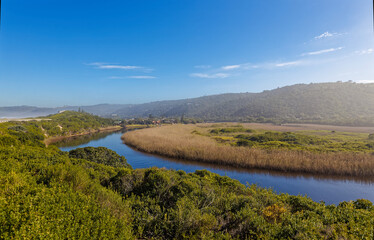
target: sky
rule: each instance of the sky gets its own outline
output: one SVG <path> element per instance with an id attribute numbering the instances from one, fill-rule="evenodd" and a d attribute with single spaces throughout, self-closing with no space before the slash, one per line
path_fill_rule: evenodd
<path id="1" fill-rule="evenodd" d="M 372 0 L 167 0 L 100 0 L 3 0 L 0 36 L 0 106 L 28 105 L 46 107 L 70 105 L 90 105 L 102 103 L 140 103 L 163 100 L 189 98 L 231 92 L 256 92 L 299 83 L 349 81 L 364 83 L 374 82 L 374 45 Z"/>

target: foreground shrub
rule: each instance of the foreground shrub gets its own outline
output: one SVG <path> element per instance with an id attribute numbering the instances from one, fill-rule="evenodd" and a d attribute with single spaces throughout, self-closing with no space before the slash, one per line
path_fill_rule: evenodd
<path id="1" fill-rule="evenodd" d="M 182 171 L 176 171 L 153 168 L 122 171 L 109 180 L 112 189 L 118 191 L 130 205 L 132 209 L 134 232 L 139 238 L 172 239 L 282 239 L 369 239 L 373 237 L 372 227 L 374 223 L 374 213 L 371 202 L 366 200 L 359 200 L 342 204 L 338 206 L 317 203 L 306 197 L 300 196 L 292 196 L 287 194 L 277 195 L 270 190 L 266 190 L 252 186 L 247 187 L 234 180 L 204 170 L 187 174 Z"/>

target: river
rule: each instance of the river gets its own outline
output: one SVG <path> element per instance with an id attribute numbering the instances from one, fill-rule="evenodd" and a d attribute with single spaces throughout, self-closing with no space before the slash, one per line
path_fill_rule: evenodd
<path id="1" fill-rule="evenodd" d="M 363 198 L 374 202 L 374 182 L 363 179 L 319 176 L 302 174 L 289 174 L 276 172 L 262 171 L 254 171 L 209 164 L 202 164 L 195 162 L 171 159 L 143 153 L 135 150 L 125 145 L 121 139 L 123 133 L 119 132 L 113 133 L 101 133 L 71 138 L 63 141 L 56 145 L 63 151 L 69 151 L 76 148 L 91 146 L 96 147 L 102 146 L 114 150 L 119 154 L 125 156 L 129 164 L 134 168 L 144 168 L 155 167 L 179 170 L 183 170 L 188 173 L 201 169 L 206 169 L 212 172 L 238 180 L 244 184 L 255 184 L 258 186 L 272 189 L 278 193 L 286 193 L 294 195 L 306 195 L 316 201 L 323 201 L 328 204 L 338 204 L 339 202 L 359 199 Z"/>

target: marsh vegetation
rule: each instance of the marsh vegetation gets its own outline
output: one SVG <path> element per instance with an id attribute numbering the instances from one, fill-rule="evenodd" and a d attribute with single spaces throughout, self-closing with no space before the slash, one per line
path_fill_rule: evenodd
<path id="1" fill-rule="evenodd" d="M 128 132 L 123 135 L 125 143 L 144 152 L 153 153 L 176 158 L 227 165 L 244 168 L 252 168 L 331 175 L 356 176 L 371 178 L 374 176 L 374 155 L 373 142 L 370 138 L 368 133 L 327 131 L 328 130 L 304 130 L 297 127 L 298 131 L 289 132 L 290 127 L 277 129 L 287 131 L 271 131 L 261 129 L 261 125 L 257 124 L 254 128 L 249 128 L 250 125 L 222 124 L 199 124 L 197 125 L 174 125 Z"/>

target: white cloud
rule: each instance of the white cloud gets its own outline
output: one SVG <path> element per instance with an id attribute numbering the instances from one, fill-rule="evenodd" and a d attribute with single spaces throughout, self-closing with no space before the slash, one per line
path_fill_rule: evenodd
<path id="1" fill-rule="evenodd" d="M 139 66 L 126 65 L 108 64 L 97 62 L 95 63 L 86 64 L 88 65 L 95 66 L 100 69 L 116 69 L 127 70 L 140 69 L 144 67 Z"/>
<path id="2" fill-rule="evenodd" d="M 223 70 L 230 70 L 237 69 L 241 67 L 241 65 L 229 65 L 221 67 Z"/>
<path id="3" fill-rule="evenodd" d="M 138 66 L 131 66 L 115 65 L 103 65 L 98 67 L 101 69 L 121 69 L 125 70 L 136 69 L 142 68 Z"/>
<path id="4" fill-rule="evenodd" d="M 340 48 L 333 48 L 321 50 L 312 52 L 310 52 L 302 54 L 302 56 L 313 55 L 318 55 L 326 53 L 333 52 L 343 49 L 343 47 L 338 47 Z"/>
<path id="5" fill-rule="evenodd" d="M 198 66 L 194 66 L 195 68 L 202 69 L 207 69 L 211 68 L 211 65 L 196 65 Z"/>
<path id="6" fill-rule="evenodd" d="M 322 34 L 315 37 L 313 38 L 316 39 L 322 39 L 332 37 L 338 34 L 336 33 L 331 33 L 327 31 L 323 33 Z"/>
<path id="7" fill-rule="evenodd" d="M 226 78 L 230 76 L 229 74 L 221 73 L 210 74 L 202 73 L 194 73 L 190 74 L 191 77 L 206 78 Z"/>
<path id="8" fill-rule="evenodd" d="M 113 76 L 107 78 L 109 79 L 152 79 L 156 78 L 155 76 L 141 75 L 137 75 L 135 76 L 126 76 L 122 77 L 118 76 Z"/>
<path id="9" fill-rule="evenodd" d="M 226 78 L 234 76 L 239 76 L 243 74 L 248 71 L 255 70 L 272 70 L 282 68 L 291 67 L 295 67 L 303 65 L 310 65 L 314 61 L 300 59 L 295 61 L 275 62 L 267 62 L 254 64 L 252 63 L 245 63 L 233 65 L 228 65 L 215 69 L 211 69 L 213 70 L 209 72 L 191 73 L 190 75 L 191 77 L 206 78 Z M 233 71 L 229 73 L 225 72 L 222 72 L 222 70 L 227 71 Z"/>
<path id="10" fill-rule="evenodd" d="M 287 62 L 277 63 L 276 62 L 275 67 L 284 67 L 291 66 L 300 65 L 301 63 L 301 61 L 290 61 L 292 62 Z"/>
<path id="11" fill-rule="evenodd" d="M 374 49 L 370 48 L 368 49 L 354 52 L 360 55 L 363 55 L 370 54 L 374 53 Z"/>
<path id="12" fill-rule="evenodd" d="M 154 76 L 130 76 L 126 78 L 139 79 L 153 79 L 157 77 Z"/>

